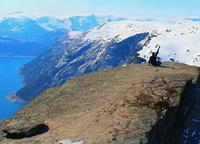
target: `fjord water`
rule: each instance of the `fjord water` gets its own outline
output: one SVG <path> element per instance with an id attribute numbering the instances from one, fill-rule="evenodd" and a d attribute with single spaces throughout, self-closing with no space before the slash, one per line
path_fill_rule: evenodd
<path id="1" fill-rule="evenodd" d="M 26 63 L 30 61 L 33 58 L 29 57 L 0 57 L 0 121 L 6 118 L 9 118 L 24 106 L 24 104 L 20 103 L 13 103 L 8 100 L 7 97 L 15 92 L 20 88 L 21 88 L 23 84 L 23 80 L 19 73 L 20 72 L 20 68 Z"/>

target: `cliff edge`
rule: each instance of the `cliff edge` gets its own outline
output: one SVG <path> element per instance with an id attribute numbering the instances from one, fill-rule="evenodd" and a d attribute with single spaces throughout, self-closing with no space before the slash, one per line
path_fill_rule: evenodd
<path id="1" fill-rule="evenodd" d="M 164 63 L 162 67 L 151 67 L 147 65 L 129 65 L 124 67 L 120 67 L 100 72 L 93 73 L 88 75 L 70 80 L 61 86 L 54 88 L 48 90 L 33 100 L 12 118 L 4 121 L 0 123 L 0 143 L 5 144 L 12 144 L 16 143 L 25 144 L 57 144 L 63 140 L 83 141 L 88 144 L 163 144 L 167 143 L 174 144 L 180 143 L 182 134 L 186 123 L 191 119 L 191 115 L 195 110 L 195 99 L 194 88 L 198 85 L 199 69 L 194 67 L 183 64 L 171 63 Z"/>

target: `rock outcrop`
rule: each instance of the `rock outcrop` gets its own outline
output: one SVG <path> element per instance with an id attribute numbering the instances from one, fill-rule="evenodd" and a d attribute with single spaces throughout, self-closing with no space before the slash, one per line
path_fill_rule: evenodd
<path id="1" fill-rule="evenodd" d="M 161 67 L 152 67 L 145 65 L 130 65 L 95 73 L 70 80 L 61 86 L 54 88 L 48 90 L 38 97 L 33 100 L 12 118 L 0 123 L 0 143 L 5 144 L 12 144 L 16 143 L 25 144 L 56 144 L 60 141 L 67 139 L 77 141 L 83 141 L 89 144 L 147 144 L 176 144 L 180 143 L 183 130 L 195 106 L 195 97 L 193 94 L 194 87 L 198 83 L 199 71 L 198 67 L 192 67 L 184 64 L 166 63 Z M 42 131 L 36 129 L 38 125 L 46 126 L 46 131 Z M 23 137 L 13 138 L 13 134 L 25 134 Z"/>

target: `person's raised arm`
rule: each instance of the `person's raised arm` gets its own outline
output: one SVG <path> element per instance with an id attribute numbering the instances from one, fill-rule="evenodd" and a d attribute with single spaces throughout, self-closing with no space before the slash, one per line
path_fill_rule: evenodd
<path id="1" fill-rule="evenodd" d="M 156 57 L 158 54 L 160 49 L 160 45 L 156 53 Z"/>

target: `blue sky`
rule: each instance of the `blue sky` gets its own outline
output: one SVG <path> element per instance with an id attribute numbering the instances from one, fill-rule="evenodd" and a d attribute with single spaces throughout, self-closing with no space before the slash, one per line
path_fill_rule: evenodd
<path id="1" fill-rule="evenodd" d="M 67 15 L 88 14 L 113 14 L 117 15 L 128 16 L 136 18 L 174 18 L 187 17 L 200 16 L 200 0 L 0 0 L 0 11 L 22 11 L 30 13 L 34 13 L 46 15 L 61 16 Z"/>

